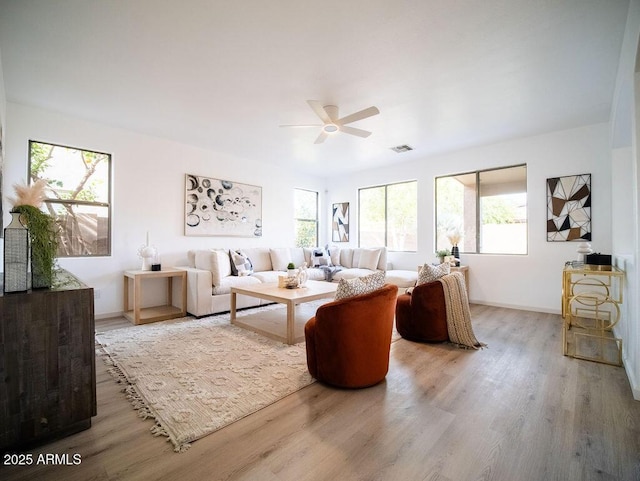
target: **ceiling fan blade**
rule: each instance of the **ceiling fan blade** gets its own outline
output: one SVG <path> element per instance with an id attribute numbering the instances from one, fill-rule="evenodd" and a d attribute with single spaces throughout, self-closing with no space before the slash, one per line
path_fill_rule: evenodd
<path id="1" fill-rule="evenodd" d="M 368 108 L 344 117 L 338 120 L 336 123 L 343 125 L 370 117 L 376 115 L 380 113 L 378 108 L 374 106 Z"/>
<path id="2" fill-rule="evenodd" d="M 328 134 L 323 130 L 316 139 L 314 143 L 315 144 L 319 144 L 324 142 L 328 136 Z"/>
<path id="3" fill-rule="evenodd" d="M 371 135 L 371 132 L 364 130 L 352 127 L 346 126 L 342 125 L 344 126 L 340 126 L 339 130 L 342 132 L 349 134 L 354 135 L 365 138 Z"/>
<path id="4" fill-rule="evenodd" d="M 320 102 L 315 100 L 306 100 L 310 106 L 314 111 L 319 118 L 325 123 L 333 123 L 330 117 Z"/>

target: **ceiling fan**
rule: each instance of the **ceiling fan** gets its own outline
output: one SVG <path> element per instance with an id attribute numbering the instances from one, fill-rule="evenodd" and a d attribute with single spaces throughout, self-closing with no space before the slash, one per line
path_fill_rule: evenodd
<path id="1" fill-rule="evenodd" d="M 371 132 L 345 125 L 347 124 L 373 116 L 380 113 L 378 108 L 374 106 L 367 108 L 347 116 L 339 118 L 338 107 L 333 105 L 322 106 L 321 102 L 314 100 L 306 100 L 309 105 L 323 123 L 322 125 L 317 124 L 311 125 L 282 125 L 279 127 L 321 127 L 321 131 L 314 143 L 317 144 L 324 142 L 329 135 L 336 132 L 341 132 L 365 138 L 372 134 Z"/>

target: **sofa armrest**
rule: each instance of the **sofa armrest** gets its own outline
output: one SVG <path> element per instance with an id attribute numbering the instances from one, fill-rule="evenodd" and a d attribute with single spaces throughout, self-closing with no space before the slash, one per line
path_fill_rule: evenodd
<path id="1" fill-rule="evenodd" d="M 210 314 L 213 291 L 212 278 L 211 271 L 207 270 L 190 267 L 180 267 L 187 271 L 187 312 L 197 317 Z"/>

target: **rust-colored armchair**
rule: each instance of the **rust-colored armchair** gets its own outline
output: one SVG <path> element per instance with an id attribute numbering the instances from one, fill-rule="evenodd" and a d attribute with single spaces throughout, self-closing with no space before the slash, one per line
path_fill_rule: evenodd
<path id="1" fill-rule="evenodd" d="M 449 340 L 444 289 L 442 283 L 437 281 L 421 284 L 413 288 L 412 294 L 403 294 L 398 296 L 396 308 L 396 329 L 403 338 L 413 341 L 424 342 L 441 342 Z"/>
<path id="2" fill-rule="evenodd" d="M 307 361 L 310 374 L 319 381 L 339 387 L 360 388 L 374 385 L 382 381 L 388 372 L 390 347 L 398 286 L 386 284 L 381 288 L 370 293 L 331 302 L 319 307 L 315 316 L 306 323 L 305 330 Z"/>

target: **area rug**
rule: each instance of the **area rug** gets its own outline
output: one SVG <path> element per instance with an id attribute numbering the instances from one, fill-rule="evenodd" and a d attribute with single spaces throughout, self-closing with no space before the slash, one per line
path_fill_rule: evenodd
<path id="1" fill-rule="evenodd" d="M 96 334 L 96 339 L 112 374 L 125 385 L 124 391 L 141 417 L 155 419 L 153 434 L 167 436 L 178 453 L 189 448 L 190 443 L 275 402 L 312 383 L 313 379 L 307 371 L 305 344 L 289 345 L 274 341 L 247 330 L 229 324 L 229 313 L 198 319 L 188 317 L 180 319 L 118 329 Z M 283 308 L 282 304 L 259 309 Z M 255 314 L 256 310 L 251 308 L 250 313 Z M 248 313 L 240 312 L 239 317 Z"/>

